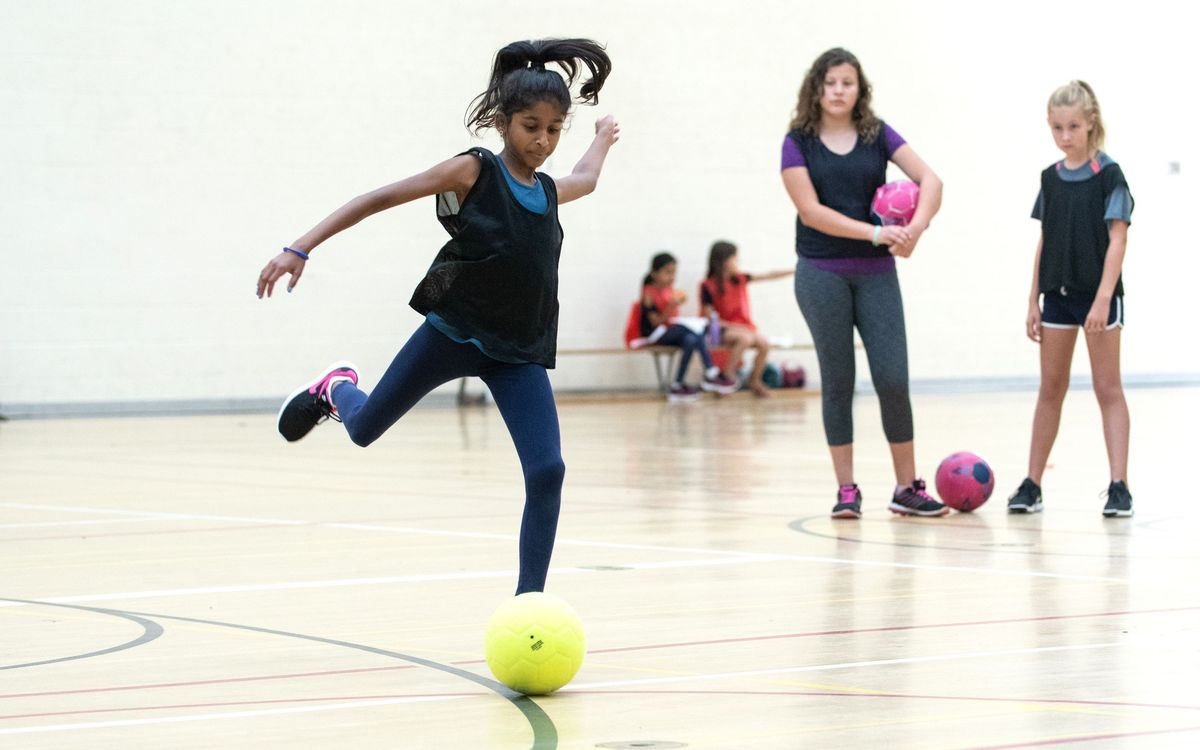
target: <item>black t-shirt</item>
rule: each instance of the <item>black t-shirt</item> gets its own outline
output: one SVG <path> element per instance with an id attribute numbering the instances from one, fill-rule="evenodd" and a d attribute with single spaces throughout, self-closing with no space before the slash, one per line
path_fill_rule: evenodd
<path id="1" fill-rule="evenodd" d="M 871 204 L 876 190 L 885 183 L 887 166 L 889 161 L 886 140 L 882 132 L 869 144 L 860 137 L 851 151 L 844 155 L 833 153 L 819 138 L 796 129 L 787 134 L 798 146 L 804 158 L 808 173 L 820 203 L 852 219 L 877 224 L 871 213 Z M 887 247 L 872 245 L 871 241 L 832 236 L 806 226 L 797 215 L 796 224 L 796 248 L 799 255 L 811 258 L 841 258 L 890 257 Z"/>
<path id="2" fill-rule="evenodd" d="M 521 205 L 507 185 L 496 155 L 478 146 L 466 152 L 480 159 L 481 173 L 460 207 L 453 192 L 437 196 L 438 218 L 452 238 L 441 249 L 410 299 L 410 307 L 423 314 L 434 313 L 453 328 L 480 341 L 484 350 L 506 360 L 530 362 L 553 368 L 555 364 L 558 312 L 558 264 L 564 235 L 558 219 L 555 180 L 543 173 L 535 173 L 547 193 L 548 207 L 541 215 Z"/>

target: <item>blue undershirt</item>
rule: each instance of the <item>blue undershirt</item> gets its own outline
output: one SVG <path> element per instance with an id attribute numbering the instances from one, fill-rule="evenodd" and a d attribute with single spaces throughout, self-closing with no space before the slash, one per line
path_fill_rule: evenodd
<path id="1" fill-rule="evenodd" d="M 502 158 L 497 158 L 506 182 L 513 197 L 525 208 L 533 213 L 544 214 L 548 208 L 547 194 L 539 178 L 535 185 L 527 185 L 516 180 L 510 173 Z M 497 360 L 521 365 L 523 360 L 506 358 L 487 351 L 479 340 L 471 335 L 452 326 L 434 312 L 426 315 L 427 321 L 440 332 L 457 343 L 468 343 L 473 345 L 485 354 Z"/>

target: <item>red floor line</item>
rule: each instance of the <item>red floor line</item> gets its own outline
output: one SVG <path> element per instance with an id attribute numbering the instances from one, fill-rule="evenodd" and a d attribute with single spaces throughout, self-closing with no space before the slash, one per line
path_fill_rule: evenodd
<path id="1" fill-rule="evenodd" d="M 1049 705 L 1074 705 L 1200 711 L 1200 706 L 1123 702 L 1112 701 L 1002 697 L 951 695 L 935 695 L 892 693 L 864 693 L 837 691 L 798 691 L 708 690 L 692 689 L 664 690 L 583 689 L 569 691 L 574 694 L 689 694 L 792 696 L 851 698 L 874 698 L 986 702 L 1044 704 Z"/>
<path id="2" fill-rule="evenodd" d="M 328 696 L 313 698 L 304 698 L 240 701 L 149 706 L 141 706 L 35 713 L 0 716 L 0 720 L 4 720 L 113 713 L 125 712 L 207 708 L 321 702 L 337 702 L 416 698 L 459 697 L 481 696 L 485 693 L 471 693 L 455 692 L 453 693 L 431 693 L 343 696 Z"/>
<path id="3" fill-rule="evenodd" d="M 53 691 L 10 694 L 0 694 L 0 699 L 39 697 L 106 692 L 111 692 L 218 684 L 329 676 L 338 675 L 416 669 L 416 665 L 347 669 L 288 674 L 237 677 L 206 680 L 160 683 Z"/>
<path id="4" fill-rule="evenodd" d="M 1196 732 L 1200 730 L 1200 726 L 1134 732 L 1114 733 L 1061 738 L 998 745 L 974 746 L 963 750 L 1010 750 L 1022 748 L 1040 747 L 1054 745 L 1073 744 L 1106 740 L 1149 736 L 1176 733 Z"/>
<path id="5" fill-rule="evenodd" d="M 113 538 L 136 536 L 190 534 L 245 530 L 270 529 L 304 527 L 291 524 L 252 524 L 254 525 L 220 526 L 180 529 L 163 529 L 116 532 L 90 533 L 85 531 L 71 534 L 36 536 L 11 536 L 0 538 L 0 543 L 7 544 L 14 544 L 23 542 L 74 539 L 90 539 Z M 174 520 L 168 518 L 160 520 L 167 522 Z"/>
<path id="6" fill-rule="evenodd" d="M 849 635 L 863 633 L 888 632 L 1031 622 L 1193 611 L 1200 610 L 1200 606 L 1156 609 L 1121 611 L 977 621 L 838 630 L 756 636 L 698 641 L 668 643 L 589 650 L 588 654 L 602 654 L 693 646 L 725 644 L 836 635 Z M 416 669 L 416 665 L 406 665 L 275 675 L 251 676 L 168 683 L 159 683 L 12 694 L 0 694 L 0 699 L 20 698 L 167 688 L 243 682 L 277 680 L 373 672 Z M 484 658 L 448 662 L 453 665 L 458 666 L 484 663 Z"/>
<path id="7" fill-rule="evenodd" d="M 963 627 L 1091 618 L 1192 611 L 1200 610 L 1200 607 L 1171 608 L 1062 615 L 1041 616 L 1035 617 L 911 625 L 891 626 L 755 636 L 697 641 L 667 643 L 589 650 L 589 654 L 611 653 L 668 648 L 748 642 L 836 635 L 848 635 L 868 633 L 911 631 L 918 630 Z"/>

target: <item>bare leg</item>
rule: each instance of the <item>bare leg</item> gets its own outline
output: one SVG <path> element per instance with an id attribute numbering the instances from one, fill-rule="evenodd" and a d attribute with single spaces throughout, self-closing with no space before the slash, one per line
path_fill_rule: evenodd
<path id="1" fill-rule="evenodd" d="M 1091 365 L 1094 391 L 1100 407 L 1104 434 L 1110 467 L 1111 481 L 1123 481 L 1127 479 L 1130 419 L 1121 381 L 1120 368 L 1120 327 L 1100 333 L 1085 335 Z"/>
<path id="2" fill-rule="evenodd" d="M 910 486 L 916 478 L 914 451 L 914 441 L 899 443 L 888 443 L 891 451 L 897 486 Z"/>
<path id="3" fill-rule="evenodd" d="M 834 466 L 836 478 L 839 485 L 847 485 L 854 484 L 853 473 L 853 443 L 835 446 L 829 446 L 830 452 Z"/>
<path id="4" fill-rule="evenodd" d="M 757 397 L 768 397 L 770 393 L 763 380 L 763 376 L 767 362 L 770 347 L 766 337 L 760 334 L 755 334 L 752 345 L 756 352 L 752 371 L 749 378 L 749 386 Z"/>
<path id="5" fill-rule="evenodd" d="M 744 356 L 745 352 L 753 340 L 753 333 L 745 327 L 733 324 L 729 324 L 722 328 L 722 343 L 729 348 L 729 355 L 724 370 L 724 374 L 731 379 L 736 381 Z"/>
<path id="6" fill-rule="evenodd" d="M 1040 346 L 1041 380 L 1033 423 L 1028 476 L 1034 482 L 1040 485 L 1050 452 L 1056 438 L 1060 423 L 1063 402 L 1069 386 L 1071 361 L 1078 332 L 1077 328 L 1063 329 L 1043 327 Z"/>

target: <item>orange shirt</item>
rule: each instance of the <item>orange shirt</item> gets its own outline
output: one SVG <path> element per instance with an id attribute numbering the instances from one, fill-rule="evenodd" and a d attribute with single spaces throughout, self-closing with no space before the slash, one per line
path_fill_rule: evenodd
<path id="1" fill-rule="evenodd" d="M 747 289 L 748 284 L 752 277 L 748 274 L 742 273 L 724 282 L 724 291 L 718 291 L 717 280 L 712 278 L 705 279 L 700 286 L 700 302 L 702 311 L 704 305 L 710 305 L 715 309 L 721 321 L 742 325 L 756 331 L 756 327 L 751 320 Z"/>

